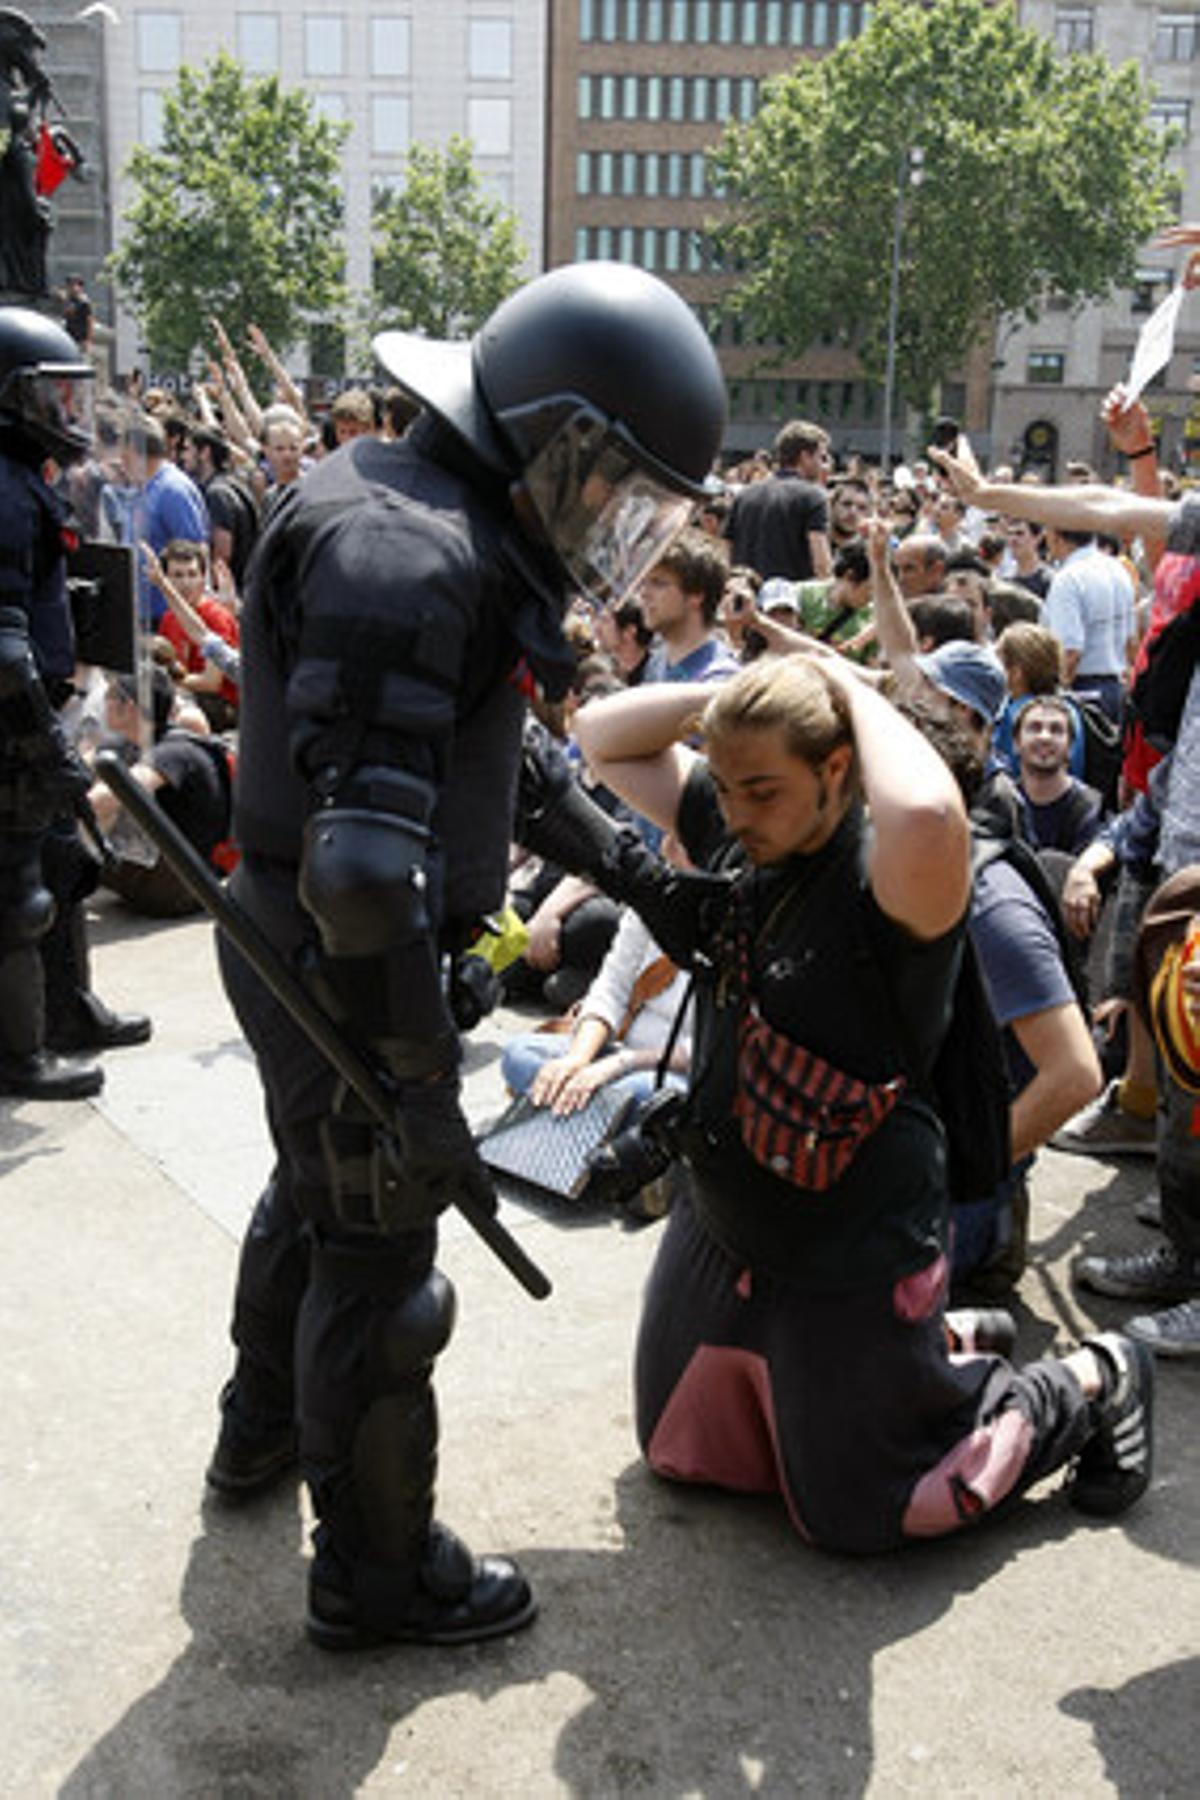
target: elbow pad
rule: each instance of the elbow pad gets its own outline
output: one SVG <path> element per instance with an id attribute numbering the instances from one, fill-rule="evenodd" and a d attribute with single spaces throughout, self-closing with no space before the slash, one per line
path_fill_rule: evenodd
<path id="1" fill-rule="evenodd" d="M 319 927 L 327 956 L 367 958 L 429 934 L 433 928 L 429 894 L 431 836 L 429 825 L 435 794 L 427 784 L 396 769 L 358 771 L 334 796 L 311 815 L 306 825 L 299 880 L 299 898 Z"/>

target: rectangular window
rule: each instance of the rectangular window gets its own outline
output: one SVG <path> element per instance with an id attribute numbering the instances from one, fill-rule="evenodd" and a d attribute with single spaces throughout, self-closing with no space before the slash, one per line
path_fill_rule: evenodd
<path id="1" fill-rule="evenodd" d="M 645 41 L 653 43 L 661 42 L 663 35 L 663 0 L 645 0 Z"/>
<path id="2" fill-rule="evenodd" d="M 1065 353 L 1045 351 L 1030 351 L 1027 358 L 1026 379 L 1029 384 L 1048 385 L 1062 385 L 1065 374 Z"/>
<path id="3" fill-rule="evenodd" d="M 611 42 L 616 40 L 618 33 L 618 0 L 601 0 L 600 31 L 600 36 L 603 42 Z"/>
<path id="4" fill-rule="evenodd" d="M 624 36 L 627 41 L 636 43 L 639 39 L 639 12 L 640 0 L 626 0 Z"/>
<path id="5" fill-rule="evenodd" d="M 731 77 L 721 76 L 716 78 L 714 85 L 714 116 L 716 121 L 722 125 L 729 121 L 733 112 L 733 85 Z"/>
<path id="6" fill-rule="evenodd" d="M 1154 52 L 1156 60 L 1170 62 L 1186 62 L 1195 60 L 1200 52 L 1200 13 L 1164 12 L 1159 13 L 1156 27 Z"/>
<path id="7" fill-rule="evenodd" d="M 139 128 L 139 140 L 147 149 L 156 150 L 160 148 L 163 140 L 163 112 L 164 100 L 163 91 L 156 89 L 141 89 L 138 96 Z"/>
<path id="8" fill-rule="evenodd" d="M 512 44 L 513 28 L 510 20 L 501 18 L 478 18 L 469 20 L 468 47 L 468 74 L 472 80 L 510 80 L 512 76 Z"/>
<path id="9" fill-rule="evenodd" d="M 280 59 L 279 50 L 279 15 L 269 13 L 239 13 L 236 22 L 236 45 L 237 57 L 246 72 L 253 75 L 267 75 L 278 72 Z"/>
<path id="10" fill-rule="evenodd" d="M 589 233 L 586 227 L 577 227 L 575 233 L 575 261 L 587 260 L 589 256 Z"/>
<path id="11" fill-rule="evenodd" d="M 692 153 L 689 159 L 689 166 L 690 180 L 689 184 L 691 197 L 696 198 L 704 198 L 706 194 L 706 158 L 703 152 Z"/>
<path id="12" fill-rule="evenodd" d="M 767 0 L 764 12 L 764 42 L 770 46 L 779 46 L 783 41 L 783 0 Z"/>
<path id="13" fill-rule="evenodd" d="M 700 273 L 704 268 L 704 241 L 701 233 L 693 231 L 687 234 L 687 268 L 689 272 Z"/>
<path id="14" fill-rule="evenodd" d="M 1055 45 L 1061 54 L 1087 53 L 1094 49 L 1094 9 L 1090 7 L 1057 7 L 1055 15 Z"/>
<path id="15" fill-rule="evenodd" d="M 736 7 L 733 0 L 718 0 L 717 38 L 719 43 L 728 45 L 736 42 Z"/>
<path id="16" fill-rule="evenodd" d="M 599 116 L 602 120 L 611 121 L 617 117 L 617 77 L 610 75 L 598 77 L 599 85 Z"/>
<path id="17" fill-rule="evenodd" d="M 644 228 L 641 234 L 641 264 L 646 270 L 653 271 L 657 266 L 657 231 L 653 228 Z"/>
<path id="18" fill-rule="evenodd" d="M 579 0 L 579 40 L 584 43 L 593 41 L 595 31 L 595 21 L 594 0 Z"/>
<path id="19" fill-rule="evenodd" d="M 639 115 L 638 100 L 638 77 L 634 75 L 627 75 L 622 78 L 622 102 L 621 115 L 623 119 L 628 121 L 637 119 Z"/>
<path id="20" fill-rule="evenodd" d="M 591 194 L 591 159 L 588 152 L 577 153 L 576 162 L 576 194 L 585 197 Z"/>
<path id="21" fill-rule="evenodd" d="M 810 31 L 808 42 L 813 48 L 823 48 L 829 45 L 829 6 L 826 0 L 813 0 L 810 9 Z"/>
<path id="22" fill-rule="evenodd" d="M 668 272 L 678 272 L 680 265 L 680 231 L 676 228 L 667 228 L 664 233 L 663 256 L 664 269 Z"/>
<path id="23" fill-rule="evenodd" d="M 681 153 L 673 152 L 668 154 L 666 159 L 667 167 L 666 191 L 669 197 L 676 198 L 683 196 L 684 186 L 684 159 Z"/>
<path id="24" fill-rule="evenodd" d="M 671 43 L 686 43 L 688 36 L 688 0 L 670 0 L 669 35 Z"/>
<path id="25" fill-rule="evenodd" d="M 624 152 L 621 157 L 621 171 L 620 192 L 626 196 L 636 196 L 638 192 L 638 155 L 633 152 Z"/>
<path id="26" fill-rule="evenodd" d="M 1190 101 L 1182 99 L 1159 99 L 1149 104 L 1148 113 L 1151 123 L 1161 131 L 1171 131 L 1177 133 L 1185 139 L 1190 135 Z"/>
<path id="27" fill-rule="evenodd" d="M 177 12 L 142 11 L 137 14 L 137 50 L 139 71 L 149 73 L 174 73 L 182 61 L 182 17 Z"/>
<path id="28" fill-rule="evenodd" d="M 1164 269 L 1138 268 L 1131 296 L 1131 311 L 1135 314 L 1150 314 L 1165 296 L 1171 285 L 1170 273 Z"/>
<path id="29" fill-rule="evenodd" d="M 409 99 L 403 96 L 376 94 L 371 96 L 371 149 L 377 155 L 403 155 L 407 153 L 410 137 Z"/>
<path id="30" fill-rule="evenodd" d="M 636 237 L 635 230 L 631 227 L 624 227 L 619 230 L 617 249 L 618 260 L 628 264 L 633 264 L 636 260 Z"/>
<path id="31" fill-rule="evenodd" d="M 612 258 L 613 252 L 613 234 L 610 227 L 599 227 L 595 232 L 594 236 L 596 256 L 601 259 L 608 260 Z"/>
<path id="32" fill-rule="evenodd" d="M 581 120 L 590 120 L 593 116 L 593 84 L 591 75 L 584 74 L 579 76 L 577 88 L 577 117 Z"/>
<path id="33" fill-rule="evenodd" d="M 757 82 L 751 77 L 739 79 L 738 88 L 738 116 L 743 123 L 753 119 L 757 103 Z"/>
<path id="34" fill-rule="evenodd" d="M 376 16 L 370 20 L 370 74 L 374 77 L 407 77 L 410 73 L 410 23 L 407 18 L 384 16 Z"/>
<path id="35" fill-rule="evenodd" d="M 659 180 L 659 171 L 660 159 L 657 153 L 652 152 L 646 154 L 642 159 L 643 194 L 648 197 L 657 197 L 660 191 Z"/>
<path id="36" fill-rule="evenodd" d="M 344 74 L 344 21 L 341 15 L 311 14 L 304 17 L 304 65 L 306 74 L 313 76 L 340 76 Z"/>
<path id="37" fill-rule="evenodd" d="M 314 110 L 319 117 L 336 123 L 344 122 L 346 115 L 346 100 L 343 94 L 335 92 L 316 92 L 312 96 Z"/>
<path id="38" fill-rule="evenodd" d="M 467 102 L 467 134 L 473 144 L 477 155 L 488 157 L 510 155 L 512 142 L 511 119 L 512 104 L 509 98 L 469 96 Z"/>
<path id="39" fill-rule="evenodd" d="M 644 105 L 644 117 L 652 122 L 661 120 L 663 100 L 662 91 L 662 77 L 654 74 L 645 78 Z"/>
<path id="40" fill-rule="evenodd" d="M 599 152 L 596 158 L 596 191 L 601 196 L 611 196 L 613 192 L 614 170 L 614 159 L 612 151 Z"/>
<path id="41" fill-rule="evenodd" d="M 788 8 L 789 18 L 788 43 L 793 46 L 800 46 L 806 42 L 807 9 L 806 0 L 789 0 Z"/>
<path id="42" fill-rule="evenodd" d="M 691 94 L 690 117 L 693 122 L 706 122 L 708 115 L 709 92 L 710 86 L 709 79 L 704 76 L 696 76 L 691 80 Z"/>
<path id="43" fill-rule="evenodd" d="M 705 44 L 711 40 L 711 0 L 694 0 L 693 11 L 693 38 L 696 43 Z"/>
<path id="44" fill-rule="evenodd" d="M 668 84 L 668 118 L 674 122 L 683 122 L 686 117 L 686 80 L 682 77 L 670 77 Z"/>
<path id="45" fill-rule="evenodd" d="M 759 22 L 759 9 L 758 0 L 743 0 L 741 12 L 741 23 L 740 40 L 743 45 L 753 45 L 758 42 Z"/>

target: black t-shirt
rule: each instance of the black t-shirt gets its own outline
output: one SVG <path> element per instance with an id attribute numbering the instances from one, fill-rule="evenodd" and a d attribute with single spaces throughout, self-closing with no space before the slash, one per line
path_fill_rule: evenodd
<path id="1" fill-rule="evenodd" d="M 926 1267 L 944 1246 L 946 1211 L 945 1149 L 941 1126 L 912 1083 L 881 1126 L 863 1142 L 845 1175 L 824 1193 L 809 1193 L 761 1167 L 745 1149 L 731 1111 L 736 1085 L 739 1005 L 728 977 L 729 953 L 718 945 L 709 977 L 697 981 L 697 1016 L 686 1149 L 694 1171 L 698 1213 L 727 1251 L 761 1271 L 810 1292 L 849 1292 Z M 822 850 L 748 873 L 754 922 L 751 981 L 757 1004 L 769 1024 L 847 1073 L 874 1083 L 906 1071 L 920 1083 L 932 1062 L 948 1021 L 963 926 L 929 942 L 917 941 L 880 911 L 864 873 L 865 820 L 856 807 Z M 729 858 L 729 844 L 706 765 L 699 764 L 688 781 L 677 822 L 678 835 L 694 862 L 709 865 Z"/>
<path id="2" fill-rule="evenodd" d="M 1037 850 L 1057 850 L 1076 855 L 1096 838 L 1101 823 L 1102 798 L 1095 788 L 1074 779 L 1067 790 L 1055 801 L 1040 804 L 1035 802 L 1021 789 L 1021 835 Z"/>
<path id="3" fill-rule="evenodd" d="M 171 728 L 152 748 L 148 761 L 165 780 L 155 793 L 156 802 L 202 857 L 209 858 L 214 847 L 230 834 L 228 786 L 222 780 L 215 756 L 221 753 L 215 744 L 208 746 L 186 731 Z"/>
<path id="4" fill-rule="evenodd" d="M 807 581 L 814 573 L 808 534 L 828 532 L 828 507 L 824 489 L 789 470 L 781 470 L 764 480 L 753 484 L 736 495 L 725 532 L 732 544 L 732 563 L 752 567 L 764 580 L 773 577 Z"/>

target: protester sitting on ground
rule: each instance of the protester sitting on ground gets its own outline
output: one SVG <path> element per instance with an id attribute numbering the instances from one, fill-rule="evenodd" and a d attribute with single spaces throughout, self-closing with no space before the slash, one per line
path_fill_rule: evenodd
<path id="1" fill-rule="evenodd" d="M 1144 916 L 1135 951 L 1135 1004 L 1142 1028 L 1154 1038 L 1162 1103 L 1158 1116 L 1156 1156 L 1164 1244 L 1126 1255 L 1084 1255 L 1073 1274 L 1081 1286 L 1109 1296 L 1167 1308 L 1129 1319 L 1125 1333 L 1163 1357 L 1200 1357 L 1200 1137 L 1195 1126 L 1200 1100 L 1200 862 L 1180 871 L 1153 894 Z"/>
<path id="2" fill-rule="evenodd" d="M 1080 729 L 1078 712 L 1063 695 L 1028 697 L 1014 719 L 1014 744 L 1018 761 L 1017 789 L 1022 801 L 1020 820 L 1022 834 L 1035 850 L 1057 850 L 1076 856 L 1099 832 L 1103 808 L 1101 793 L 1069 773 L 1071 739 Z"/>
<path id="3" fill-rule="evenodd" d="M 1117 1515 L 1149 1485 L 1152 1358 L 1114 1333 L 1091 1338 L 1066 1359 L 1045 1359 L 1023 1372 L 987 1354 L 950 1358 L 942 1320 L 947 1258 L 944 1165 L 939 1127 L 917 1095 L 944 1031 L 970 889 L 968 819 L 951 773 L 933 749 L 842 657 L 762 659 L 714 693 L 692 683 L 622 694 L 588 708 L 578 724 L 585 756 L 631 805 L 679 835 L 693 862 L 733 876 L 725 901 L 707 895 L 689 922 L 713 975 L 697 975 L 697 1046 L 681 1134 L 694 1195 L 673 1207 L 646 1296 L 635 1369 L 638 1435 L 653 1469 L 674 1479 L 784 1495 L 797 1529 L 823 1547 L 869 1553 L 971 1524 L 1053 1471 L 1074 1462 L 1070 1498 L 1081 1509 Z M 806 1076 L 839 1086 L 847 1103 L 848 1136 L 831 1139 L 820 1108 L 806 1104 Z M 916 1049 L 903 1061 L 885 1021 L 900 1016 Z M 707 761 L 682 743 L 702 705 Z M 772 1111 L 771 1067 L 791 1076 Z"/>
<path id="4" fill-rule="evenodd" d="M 235 614 L 206 589 L 206 555 L 203 545 L 173 539 L 158 558 L 145 542 L 140 547 L 147 579 L 166 601 L 168 609 L 159 622 L 159 635 L 167 639 L 183 667 L 182 687 L 194 698 L 214 731 L 225 731 L 237 724 L 240 671 L 239 627 Z"/>
<path id="5" fill-rule="evenodd" d="M 860 657 L 873 653 L 875 640 L 871 607 L 870 573 L 866 545 L 860 536 L 839 545 L 834 554 L 832 574 L 828 579 L 796 583 L 795 589 L 800 629 L 822 642 L 831 644 L 845 654 Z"/>
<path id="6" fill-rule="evenodd" d="M 611 1085 L 639 1107 L 655 1092 L 655 1073 L 687 992 L 688 978 L 660 950 L 637 915 L 626 909 L 598 974 L 569 1016 L 570 1037 L 544 1030 L 517 1034 L 506 1042 L 500 1067 L 509 1092 L 528 1095 L 537 1105 L 549 1107 L 556 1115 L 567 1116 L 585 1106 L 599 1088 Z M 690 1007 L 679 1027 L 669 1062 L 667 1085 L 682 1086 L 691 1055 Z"/>
<path id="7" fill-rule="evenodd" d="M 153 742 L 142 752 L 146 724 L 138 703 L 138 683 L 134 676 L 114 675 L 109 682 L 105 719 L 115 747 L 125 751 L 132 775 L 201 856 L 218 871 L 227 866 L 232 808 L 232 766 L 228 749 L 220 739 L 186 731 L 173 724 L 175 690 L 164 669 L 150 669 Z M 101 873 L 101 883 L 118 894 L 133 910 L 155 917 L 179 917 L 201 909 L 161 854 L 143 841 L 105 860 Z M 95 782 L 88 796 L 102 829 L 119 843 L 118 822 L 123 816 L 119 801 L 104 781 Z"/>
<path id="8" fill-rule="evenodd" d="M 1071 735 L 1068 772 L 1081 779 L 1085 774 L 1085 750 L 1081 719 L 1076 699 L 1062 693 L 1063 662 L 1061 645 L 1054 633 L 1039 625 L 1019 620 L 1005 629 L 996 642 L 996 652 L 1004 668 L 1009 697 L 994 729 L 992 749 L 1013 776 L 1019 771 L 1014 736 L 1015 718 L 1030 697 L 1052 695 L 1062 697 L 1075 722 Z"/>

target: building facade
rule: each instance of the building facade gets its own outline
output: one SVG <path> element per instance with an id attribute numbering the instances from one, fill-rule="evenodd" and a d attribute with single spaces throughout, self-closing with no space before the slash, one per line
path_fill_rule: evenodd
<path id="1" fill-rule="evenodd" d="M 130 188 L 123 171 L 135 142 L 154 146 L 161 131 L 164 95 L 174 85 L 180 64 L 201 67 L 225 49 L 252 75 L 277 75 L 286 86 L 307 90 L 321 113 L 351 126 L 341 155 L 345 193 L 348 285 L 357 293 L 369 287 L 372 193 L 402 180 L 405 157 L 412 141 L 443 146 L 454 133 L 469 138 L 485 185 L 516 213 L 532 271 L 539 264 L 542 232 L 546 50 L 544 0 L 391 0 L 344 0 L 327 8 L 237 4 L 237 0 L 182 0 L 177 6 L 120 5 L 118 21 L 105 27 L 108 165 L 112 173 L 114 231 L 118 242 Z M 134 319 L 118 311 L 118 368 L 146 363 Z"/>
<path id="2" fill-rule="evenodd" d="M 1065 461 L 1077 457 L 1110 474 L 1115 465 L 1098 412 L 1107 391 L 1127 373 L 1138 332 L 1170 288 L 1182 254 L 1144 249 L 1135 284 L 1105 302 L 1076 309 L 1051 306 L 1032 325 L 1001 323 L 996 341 L 992 421 L 995 457 L 1060 475 Z M 1061 5 L 1049 0 L 1022 0 L 1022 21 L 1053 37 L 1061 54 L 1098 49 L 1114 64 L 1133 59 L 1145 70 L 1155 89 L 1154 118 L 1178 137 L 1171 159 L 1179 181 L 1181 219 L 1200 220 L 1200 161 L 1196 151 L 1200 109 L 1200 5 L 1142 0 L 1103 0 L 1093 5 Z M 1172 363 L 1144 396 L 1157 424 L 1163 461 L 1200 474 L 1200 414 L 1195 385 L 1200 373 L 1200 294 L 1182 310 Z"/>
<path id="3" fill-rule="evenodd" d="M 112 241 L 108 159 L 105 144 L 105 75 L 103 27 L 97 15 L 82 19 L 80 0 L 40 0 L 34 20 L 48 43 L 43 62 L 56 96 L 49 115 L 51 124 L 64 123 L 84 156 L 82 175 L 67 179 L 51 201 L 53 228 L 49 246 L 48 277 L 52 289 L 61 289 L 68 274 L 81 274 L 94 298 L 100 290 L 100 273 Z"/>

